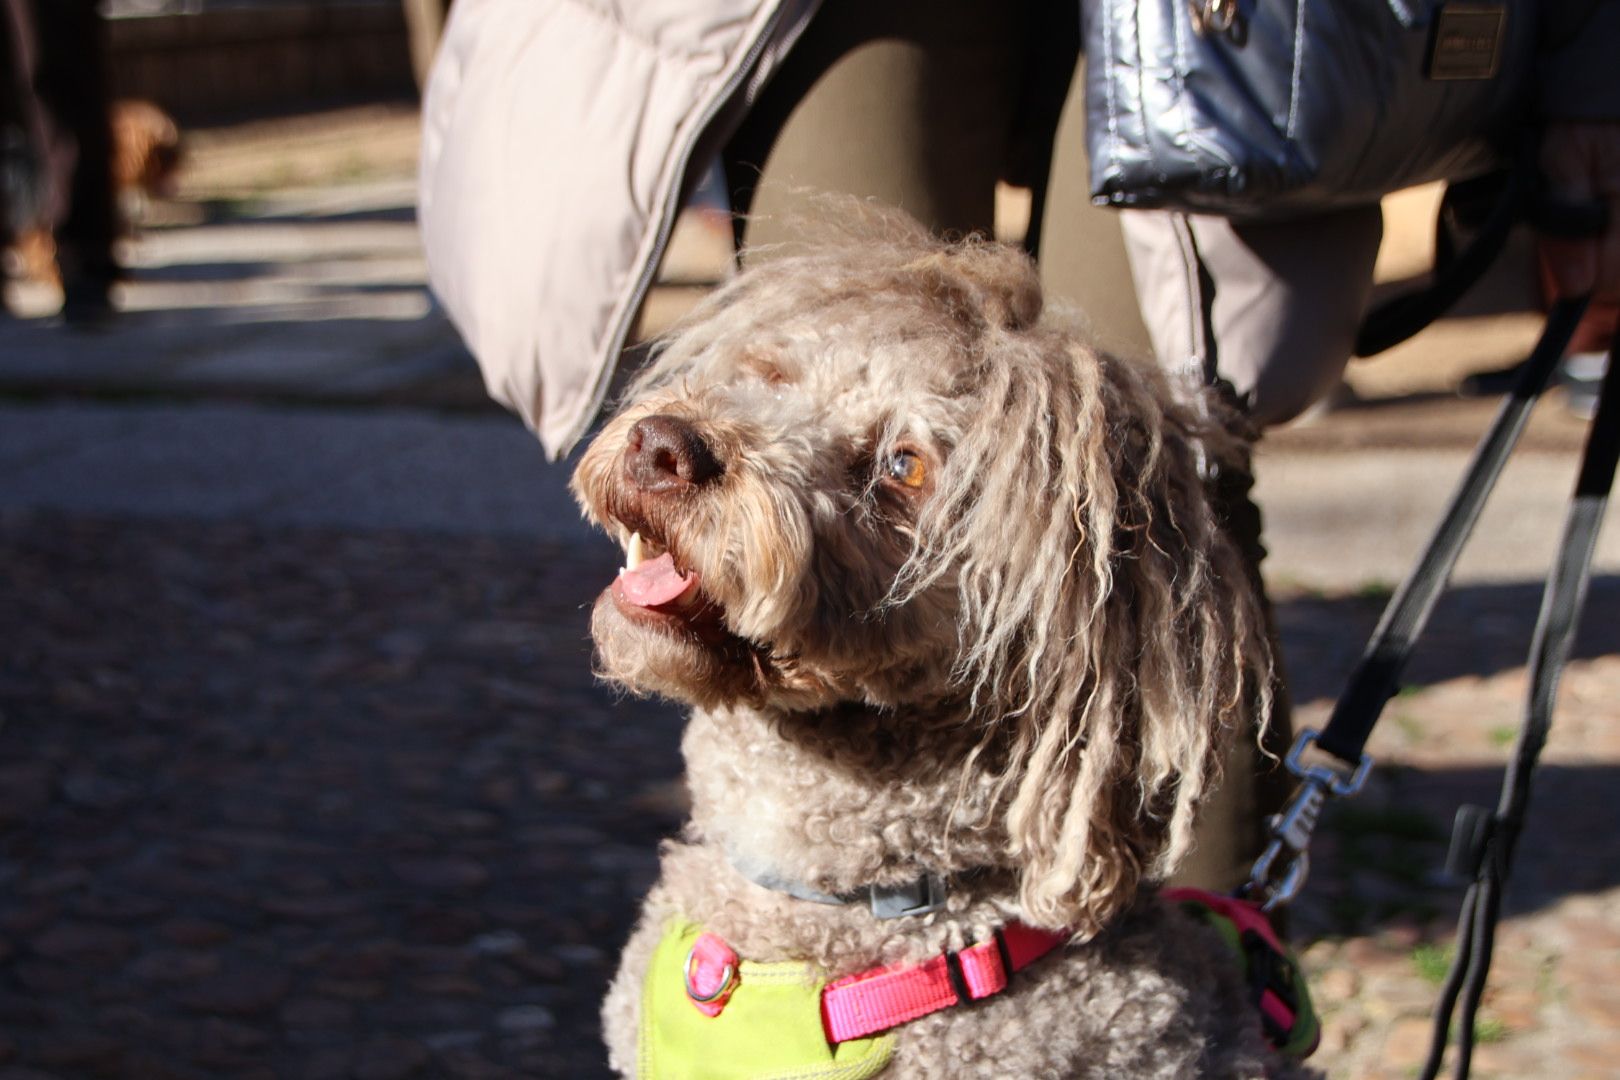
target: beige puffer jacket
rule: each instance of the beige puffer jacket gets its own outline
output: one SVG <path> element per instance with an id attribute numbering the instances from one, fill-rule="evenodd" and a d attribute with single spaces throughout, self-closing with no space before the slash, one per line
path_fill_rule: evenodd
<path id="1" fill-rule="evenodd" d="M 671 233 L 687 169 L 715 150 L 813 13 L 814 0 L 457 0 L 426 91 L 419 210 L 432 287 L 476 357 L 491 395 L 521 416 L 555 458 L 581 439 L 603 403 L 614 367 Z"/>

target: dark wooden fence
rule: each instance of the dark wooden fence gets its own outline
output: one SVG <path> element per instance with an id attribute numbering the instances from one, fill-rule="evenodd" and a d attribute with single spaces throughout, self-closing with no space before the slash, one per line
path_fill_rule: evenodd
<path id="1" fill-rule="evenodd" d="M 400 1 L 296 2 L 202 10 L 192 13 L 113 18 L 109 25 L 115 95 L 150 99 L 185 120 L 275 111 L 320 102 L 378 100 L 415 93 L 406 25 Z"/>

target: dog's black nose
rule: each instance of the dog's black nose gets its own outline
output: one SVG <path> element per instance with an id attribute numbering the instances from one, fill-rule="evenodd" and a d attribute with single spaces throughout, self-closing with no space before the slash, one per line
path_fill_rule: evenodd
<path id="1" fill-rule="evenodd" d="M 692 425 L 676 417 L 659 414 L 643 418 L 635 423 L 628 434 L 624 462 L 627 477 L 640 490 L 651 493 L 664 493 L 707 483 L 722 474 L 722 466 L 700 434 Z"/>

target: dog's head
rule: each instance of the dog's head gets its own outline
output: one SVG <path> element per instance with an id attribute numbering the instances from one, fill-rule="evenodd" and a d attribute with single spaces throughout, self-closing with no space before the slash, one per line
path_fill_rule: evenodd
<path id="1" fill-rule="evenodd" d="M 1070 328 L 1042 318 L 1038 277 L 1024 254 L 996 244 L 935 242 L 908 222 L 884 216 L 835 244 L 769 259 L 717 292 L 669 342 L 580 461 L 574 484 L 588 515 L 626 544 L 627 568 L 597 601 L 592 626 L 604 672 L 627 687 L 709 706 L 740 702 L 793 714 L 858 702 L 896 714 L 955 712 L 984 734 L 964 767 L 995 770 L 1009 864 L 1018 866 L 1026 918 L 1093 931 L 1134 894 L 1140 878 L 1164 873 L 1187 849 L 1193 813 L 1242 714 L 1263 700 L 1268 661 L 1260 617 L 1239 556 L 1217 528 L 1199 473 L 1198 455 L 1227 449 L 1224 433 L 1172 399 L 1157 371 L 1098 354 Z"/>
<path id="2" fill-rule="evenodd" d="M 120 191 L 141 191 L 153 197 L 165 198 L 174 196 L 183 157 L 183 144 L 180 130 L 174 119 L 152 102 L 135 99 L 122 99 L 114 102 L 111 112 L 114 181 Z"/>

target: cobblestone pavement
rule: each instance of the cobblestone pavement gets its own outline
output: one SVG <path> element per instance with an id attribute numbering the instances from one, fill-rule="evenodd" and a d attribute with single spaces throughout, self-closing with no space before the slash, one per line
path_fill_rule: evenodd
<path id="1" fill-rule="evenodd" d="M 640 894 L 653 875 L 656 841 L 677 825 L 677 715 L 662 706 L 616 700 L 589 678 L 584 605 L 613 568 L 612 552 L 472 537 L 127 520 L 13 510 L 0 516 L 8 601 L 0 610 L 7 660 L 0 672 L 0 1080 L 83 1077 L 393 1078 L 603 1075 L 594 1011 Z M 1328 1026 L 1322 1059 L 1337 1077 L 1407 1077 L 1419 1056 L 1458 891 L 1433 881 L 1445 821 L 1457 801 L 1489 802 L 1524 687 L 1518 657 L 1536 601 L 1528 586 L 1477 586 L 1449 601 L 1377 739 L 1382 766 L 1372 791 L 1332 814 L 1298 924 Z M 1611 706 L 1620 691 L 1620 628 L 1612 618 L 1620 581 L 1599 580 L 1578 661 L 1570 669 L 1486 1004 L 1478 1076 L 1614 1077 L 1620 1046 L 1620 831 L 1614 827 L 1620 741 Z M 1304 717 L 1319 719 L 1378 611 L 1377 597 L 1300 595 L 1280 606 Z"/>
<path id="2" fill-rule="evenodd" d="M 0 670 L 0 1077 L 11 1080 L 82 1076 L 327 1078 L 589 1076 L 602 1074 L 595 1008 L 639 895 L 652 880 L 657 839 L 676 825 L 664 785 L 675 771 L 678 718 L 663 708 L 618 703 L 591 685 L 583 605 L 614 567 L 609 550 L 556 550 L 519 542 L 136 522 L 11 513 L 0 519 L 0 559 L 7 581 L 0 623 L 7 658 Z"/>
<path id="3" fill-rule="evenodd" d="M 1466 802 L 1494 808 L 1528 692 L 1523 660 L 1541 594 L 1536 585 L 1467 585 L 1444 599 L 1414 657 L 1407 688 L 1387 708 L 1369 748 L 1379 762 L 1366 792 L 1329 810 L 1313 854 L 1315 870 L 1296 912 L 1295 930 L 1326 1026 L 1319 1059 L 1335 1077 L 1398 1080 L 1414 1076 L 1428 1049 L 1431 1010 L 1449 958 L 1462 887 L 1440 874 L 1455 808 Z M 1480 1078 L 1620 1078 L 1620 762 L 1620 732 L 1614 703 L 1620 699 L 1620 577 L 1596 578 L 1572 664 L 1568 667 L 1508 894 L 1480 1023 L 1473 1075 Z M 1301 723 L 1320 727 L 1382 604 L 1382 597 L 1292 597 L 1279 610 Z"/>

